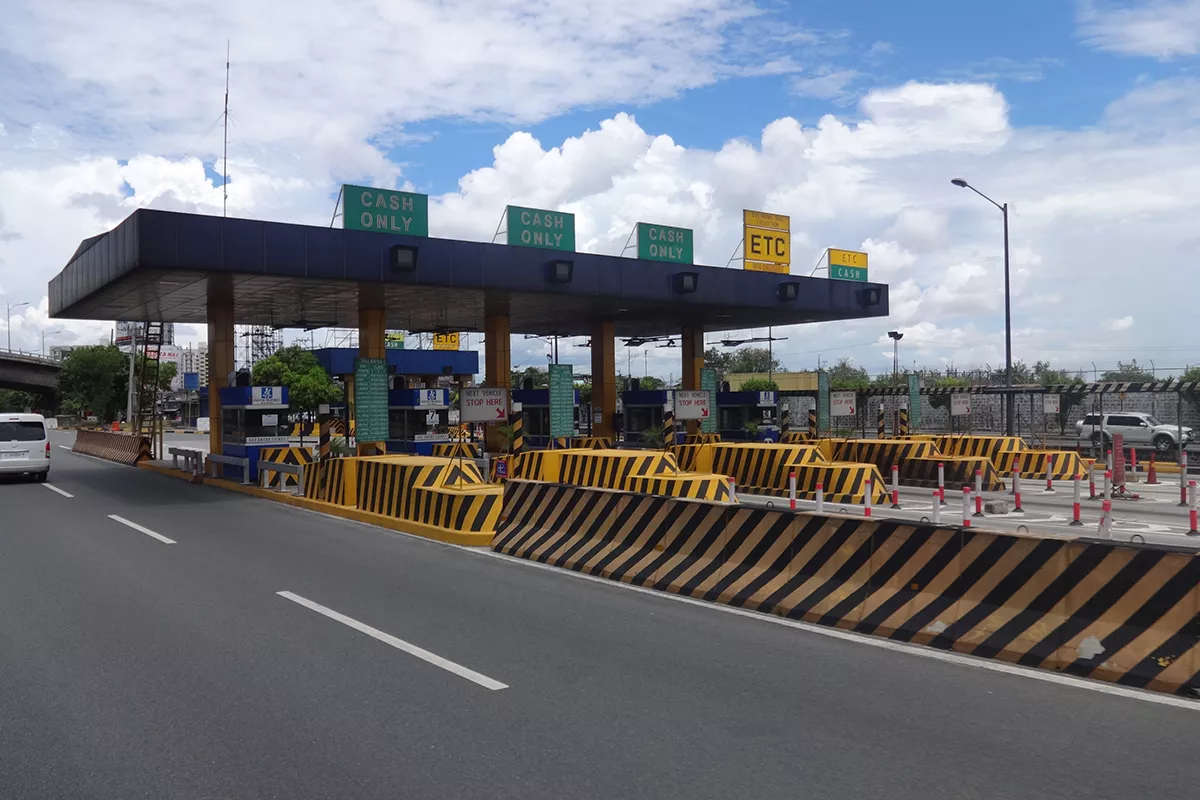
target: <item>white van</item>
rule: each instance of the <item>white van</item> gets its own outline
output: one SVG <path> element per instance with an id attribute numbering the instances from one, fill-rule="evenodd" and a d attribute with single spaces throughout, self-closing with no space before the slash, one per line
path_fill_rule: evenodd
<path id="1" fill-rule="evenodd" d="M 0 475 L 30 473 L 38 482 L 47 480 L 50 467 L 51 445 L 48 439 L 44 417 L 38 414 L 0 414 Z"/>

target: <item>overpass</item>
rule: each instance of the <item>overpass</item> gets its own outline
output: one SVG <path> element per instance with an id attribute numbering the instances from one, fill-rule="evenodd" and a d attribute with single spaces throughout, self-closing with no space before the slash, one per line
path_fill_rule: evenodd
<path id="1" fill-rule="evenodd" d="M 30 392 L 46 397 L 52 396 L 57 392 L 60 367 L 59 363 L 35 354 L 12 351 L 0 350 L 0 388 Z"/>

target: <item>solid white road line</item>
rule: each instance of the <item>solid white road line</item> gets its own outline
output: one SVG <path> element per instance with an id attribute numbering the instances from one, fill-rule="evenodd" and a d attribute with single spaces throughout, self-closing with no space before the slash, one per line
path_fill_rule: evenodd
<path id="1" fill-rule="evenodd" d="M 109 514 L 108 518 L 158 540 L 166 544 L 175 544 L 175 541 L 117 515 Z"/>
<path id="2" fill-rule="evenodd" d="M 507 685 L 386 633 L 289 591 L 278 591 L 278 595 L 387 644 L 395 648 L 490 690 L 496 691 L 508 688 Z"/>
<path id="3" fill-rule="evenodd" d="M 68 451 L 72 451 L 72 447 L 59 444 L 61 445 L 56 445 L 61 449 L 63 449 Z"/>
<path id="4" fill-rule="evenodd" d="M 64 497 L 68 498 L 72 498 L 75 496 L 49 483 L 40 484 L 50 490 Z"/>

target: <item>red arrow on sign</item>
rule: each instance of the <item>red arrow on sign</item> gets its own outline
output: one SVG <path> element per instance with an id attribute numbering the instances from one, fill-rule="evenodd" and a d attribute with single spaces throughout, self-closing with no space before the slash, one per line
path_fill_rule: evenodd
<path id="1" fill-rule="evenodd" d="M 505 415 L 503 408 L 497 408 L 496 411 L 498 419 L 504 419 Z"/>
<path id="2" fill-rule="evenodd" d="M 709 409 L 707 408 L 703 408 L 702 410 L 701 417 L 706 419 L 709 415 Z"/>

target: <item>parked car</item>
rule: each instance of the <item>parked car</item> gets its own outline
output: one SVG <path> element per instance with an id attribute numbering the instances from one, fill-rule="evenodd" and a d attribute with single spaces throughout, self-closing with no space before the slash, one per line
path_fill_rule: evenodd
<path id="1" fill-rule="evenodd" d="M 1090 413 L 1076 423 L 1078 438 L 1088 438 L 1095 445 L 1112 443 L 1114 434 L 1122 434 L 1126 443 L 1133 446 L 1144 445 L 1153 446 L 1158 452 L 1170 452 L 1177 447 L 1178 426 L 1163 424 L 1150 414 L 1139 412 L 1115 412 L 1106 414 Z M 1182 427 L 1182 434 L 1185 447 L 1194 437 L 1192 428 Z"/>
<path id="2" fill-rule="evenodd" d="M 0 474 L 29 474 L 39 481 L 45 481 L 49 474 L 51 449 L 43 416 L 39 414 L 0 414 Z"/>

